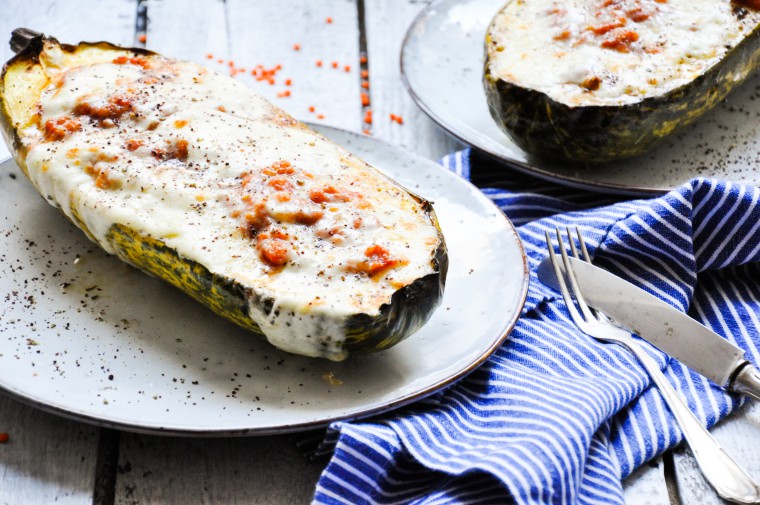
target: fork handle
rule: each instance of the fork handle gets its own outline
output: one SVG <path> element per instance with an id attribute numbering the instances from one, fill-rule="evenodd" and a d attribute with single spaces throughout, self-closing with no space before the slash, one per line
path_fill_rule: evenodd
<path id="1" fill-rule="evenodd" d="M 659 369 L 658 364 L 632 339 L 624 343 L 637 357 L 659 389 L 671 412 L 675 417 L 686 440 L 703 474 L 721 498 L 739 503 L 758 503 L 760 499 L 760 491 L 750 475 L 726 453 L 716 440 L 695 416 L 688 406 Z"/>

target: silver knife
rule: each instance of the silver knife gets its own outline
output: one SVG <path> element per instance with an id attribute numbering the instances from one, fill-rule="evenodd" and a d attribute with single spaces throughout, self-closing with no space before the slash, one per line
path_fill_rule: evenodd
<path id="1" fill-rule="evenodd" d="M 631 283 L 607 271 L 582 260 L 569 258 L 579 283 L 579 287 L 589 305 L 599 310 L 656 347 L 717 384 L 733 392 L 747 395 L 760 401 L 760 372 L 744 356 L 743 350 L 685 314 Z M 555 272 L 548 259 L 544 259 L 538 269 L 538 278 L 546 285 L 558 290 Z"/>

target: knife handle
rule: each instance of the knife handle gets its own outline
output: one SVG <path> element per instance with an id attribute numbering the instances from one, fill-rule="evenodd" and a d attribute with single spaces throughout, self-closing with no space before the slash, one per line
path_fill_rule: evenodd
<path id="1" fill-rule="evenodd" d="M 732 381 L 729 387 L 731 391 L 749 396 L 760 402 L 760 371 L 751 364 L 747 362 L 736 375 Z"/>

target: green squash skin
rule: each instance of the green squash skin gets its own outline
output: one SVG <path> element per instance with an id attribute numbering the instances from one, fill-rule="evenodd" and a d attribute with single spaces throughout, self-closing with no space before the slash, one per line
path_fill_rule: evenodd
<path id="1" fill-rule="evenodd" d="M 247 330 L 264 337 L 264 333 L 249 314 L 249 300 L 261 308 L 265 314 L 270 314 L 275 304 L 275 299 L 260 297 L 251 289 L 229 278 L 213 273 L 200 263 L 182 257 L 165 243 L 124 225 L 114 223 L 108 231 L 107 238 L 110 246 L 122 260 L 178 288 L 219 315 Z M 420 204 L 439 233 L 440 241 L 431 261 L 432 273 L 417 279 L 394 293 L 389 303 L 381 305 L 378 314 L 373 315 L 362 313 L 351 315 L 342 322 L 346 337 L 336 355 L 365 354 L 387 349 L 399 343 L 420 329 L 429 319 L 442 300 L 448 271 L 448 253 L 432 203 L 407 190 L 411 197 Z M 73 210 L 75 224 L 97 243 L 88 231 L 86 226 Z"/>
<path id="2" fill-rule="evenodd" d="M 245 329 L 263 337 L 263 332 L 249 314 L 249 305 L 253 304 L 262 308 L 264 313 L 270 313 L 275 304 L 273 299 L 258 296 L 252 289 L 224 276 L 213 273 L 200 263 L 185 258 L 163 242 L 122 224 L 113 224 L 107 234 L 108 247 L 121 259 L 141 270 L 175 286 L 223 317 Z M 356 314 L 345 318 L 343 326 L 347 334 L 340 353 L 343 358 L 352 353 L 369 353 L 389 348 L 418 330 L 430 317 L 442 300 L 448 266 L 447 248 L 431 203 L 409 191 L 405 190 L 422 208 L 438 231 L 440 242 L 430 262 L 434 272 L 418 279 L 393 293 L 390 303 L 380 306 L 378 315 Z M 6 63 L 0 76 L 0 128 L 22 171 L 29 176 L 25 163 L 26 154 L 16 127 L 11 118 L 3 93 L 6 72 L 10 65 L 37 65 L 44 41 L 57 41 L 51 38 L 41 36 L 30 41 L 28 46 Z M 103 42 L 90 43 L 82 42 L 81 46 L 127 51 L 149 56 L 155 53 L 138 48 L 124 48 Z M 98 243 L 76 211 L 72 206 L 72 218 L 67 217 L 93 241 Z M 60 44 L 64 51 L 76 51 L 79 46 Z M 60 202 L 53 203 L 60 209 Z"/>
<path id="3" fill-rule="evenodd" d="M 107 239 L 120 258 L 136 267 L 165 281 L 180 289 L 218 314 L 248 330 L 263 335 L 257 324 L 249 317 L 246 299 L 246 289 L 238 283 L 224 277 L 213 274 L 205 267 L 197 262 L 181 258 L 178 253 L 159 240 L 146 236 L 131 228 L 120 224 L 113 224 L 108 232 Z"/>
<path id="4" fill-rule="evenodd" d="M 122 260 L 177 287 L 218 314 L 245 329 L 264 337 L 258 325 L 249 315 L 249 298 L 262 307 L 265 313 L 270 313 L 274 305 L 274 299 L 257 297 L 252 290 L 231 279 L 212 273 L 204 265 L 182 257 L 174 250 L 161 241 L 144 235 L 126 225 L 114 224 L 109 230 L 107 237 L 110 245 Z M 418 279 L 394 293 L 391 298 L 391 303 L 382 305 L 378 315 L 356 314 L 346 319 L 344 326 L 347 336 L 342 350 L 348 353 L 363 353 L 379 351 L 393 346 L 420 328 L 429 318 L 442 299 L 448 264 L 445 245 L 442 241 L 433 261 L 436 272 Z"/>
<path id="5" fill-rule="evenodd" d="M 495 53 L 495 46 L 489 35 L 486 39 L 486 58 L 483 82 L 490 111 L 500 128 L 524 151 L 539 158 L 583 164 L 598 164 L 636 156 L 652 148 L 668 136 L 690 124 L 719 103 L 735 88 L 747 79 L 760 64 L 760 24 L 718 62 L 692 81 L 662 95 L 646 98 L 637 103 L 615 106 L 570 106 L 557 102 L 545 94 L 498 78 L 489 74 L 490 62 Z"/>

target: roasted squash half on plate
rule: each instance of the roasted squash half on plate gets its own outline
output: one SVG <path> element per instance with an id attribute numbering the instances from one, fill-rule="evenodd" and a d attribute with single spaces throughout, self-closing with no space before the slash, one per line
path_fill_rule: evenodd
<path id="1" fill-rule="evenodd" d="M 494 18 L 487 32 L 484 83 L 491 114 L 504 131 L 526 152 L 539 157 L 588 163 L 599 163 L 640 155 L 678 129 L 692 122 L 716 105 L 758 68 L 760 54 L 760 2 L 749 0 L 744 5 L 726 0 L 575 0 L 557 3 L 552 0 L 511 0 Z"/>
<path id="2" fill-rule="evenodd" d="M 297 121 L 239 82 L 188 62 L 173 60 L 142 49 L 123 48 L 107 43 L 62 44 L 51 38 L 17 29 L 15 45 L 29 44 L 5 65 L 0 80 L 0 120 L 5 137 L 19 166 L 44 198 L 59 209 L 93 241 L 125 261 L 176 286 L 236 324 L 261 335 L 278 348 L 297 354 L 341 360 L 351 353 L 375 351 L 391 347 L 421 327 L 441 301 L 447 268 L 446 246 L 431 205 L 342 148 Z"/>

